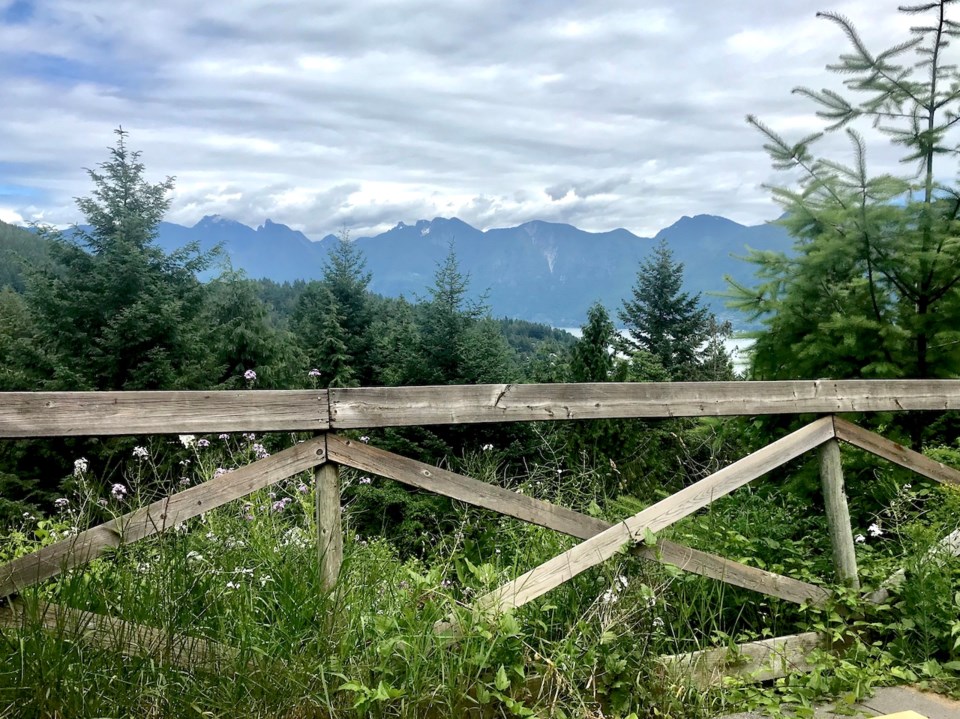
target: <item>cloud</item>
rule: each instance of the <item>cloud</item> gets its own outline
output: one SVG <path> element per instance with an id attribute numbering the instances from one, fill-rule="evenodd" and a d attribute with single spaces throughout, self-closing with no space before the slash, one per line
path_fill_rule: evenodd
<path id="1" fill-rule="evenodd" d="M 706 212 L 757 223 L 779 214 L 762 184 L 778 180 L 744 116 L 750 112 L 794 137 L 817 125 L 809 104 L 788 92 L 796 84 L 818 86 L 833 82 L 822 69 L 844 47 L 840 31 L 814 18 L 817 0 L 745 0 L 739 4 L 611 1 L 601 3 L 456 0 L 330 0 L 319 5 L 289 0 L 217 0 L 144 4 L 138 0 L 0 0 L 0 85 L 5 89 L 0 134 L 6 142 L 0 184 L 32 187 L 36 195 L 2 199 L 6 215 L 65 223 L 79 219 L 71 200 L 90 191 L 83 169 L 103 160 L 119 123 L 128 129 L 152 177 L 177 176 L 170 219 L 188 224 L 214 212 L 256 225 L 268 216 L 319 237 L 346 224 L 358 235 L 425 217 L 457 215 L 483 227 L 540 219 L 571 222 L 596 231 L 622 226 L 648 236 L 683 215 Z M 905 36 L 894 7 L 858 0 L 836 8 L 858 21 L 868 44 L 881 48 Z M 898 171 L 894 154 L 880 146 L 870 154 L 878 168 Z M 847 152 L 842 139 L 830 147 Z"/>

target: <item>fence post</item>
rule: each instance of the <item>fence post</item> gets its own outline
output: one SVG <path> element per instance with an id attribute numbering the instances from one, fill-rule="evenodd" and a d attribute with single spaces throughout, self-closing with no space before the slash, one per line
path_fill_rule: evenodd
<path id="1" fill-rule="evenodd" d="M 339 471 L 339 465 L 328 461 L 314 469 L 316 519 L 318 534 L 318 548 L 321 573 L 321 583 L 324 590 L 330 590 L 335 586 L 342 562 L 343 548 L 343 538 L 342 534 Z"/>
<path id="2" fill-rule="evenodd" d="M 842 583 L 854 589 L 860 589 L 851 523 L 845 494 L 839 445 L 837 439 L 831 439 L 821 445 L 818 450 L 821 481 L 837 579 Z"/>

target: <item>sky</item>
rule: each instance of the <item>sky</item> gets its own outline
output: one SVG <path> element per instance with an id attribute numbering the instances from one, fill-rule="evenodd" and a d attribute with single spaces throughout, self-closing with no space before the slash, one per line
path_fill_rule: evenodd
<path id="1" fill-rule="evenodd" d="M 510 226 L 534 219 L 570 223 L 593 232 L 621 227 L 648 236 L 685 215 L 718 214 L 746 224 L 762 223 L 780 214 L 764 185 L 788 180 L 772 170 L 760 136 L 743 118 L 751 112 L 792 140 L 821 127 L 810 101 L 789 92 L 798 85 L 839 87 L 839 80 L 823 68 L 847 47 L 841 29 L 814 15 L 819 10 L 839 11 L 853 20 L 870 47 L 881 49 L 906 38 L 910 20 L 896 14 L 897 0 L 816 1 L 804 0 L 321 0 L 0 0 L 0 220 L 62 225 L 82 220 L 73 201 L 92 189 L 84 170 L 104 161 L 118 125 L 129 132 L 129 147 L 140 151 L 150 179 L 177 178 L 167 219 L 186 225 L 215 213 L 256 226 L 268 217 L 318 238 L 344 227 L 357 237 L 420 219 L 456 216 L 479 228 Z M 901 171 L 887 143 L 875 142 L 869 153 L 874 169 Z M 824 151 L 844 158 L 848 145 L 839 137 L 825 140 Z"/>

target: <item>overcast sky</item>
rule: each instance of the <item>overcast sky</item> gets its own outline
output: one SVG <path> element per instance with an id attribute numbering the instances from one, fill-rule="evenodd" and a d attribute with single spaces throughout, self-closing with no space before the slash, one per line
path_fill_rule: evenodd
<path id="1" fill-rule="evenodd" d="M 751 225 L 779 214 L 761 184 L 776 180 L 758 134 L 743 121 L 750 112 L 794 138 L 818 126 L 809 102 L 789 92 L 794 85 L 837 85 L 823 67 L 846 48 L 840 29 L 814 16 L 817 10 L 839 10 L 854 20 L 870 45 L 879 49 L 904 38 L 908 21 L 896 13 L 897 0 L 822 3 L 810 0 L 370 0 L 0 0 L 0 220 L 66 223 L 80 220 L 72 200 L 91 189 L 83 169 L 105 160 L 113 129 L 122 124 L 153 178 L 177 177 L 169 220 L 191 225 L 206 214 L 221 214 L 255 226 L 269 217 L 318 238 L 345 225 L 357 235 L 433 216 L 457 216 L 481 228 L 512 225 L 533 219 L 568 222 L 592 231 L 622 227 L 646 236 L 688 214 L 720 214 Z M 879 169 L 893 157 L 880 145 L 870 154 Z"/>

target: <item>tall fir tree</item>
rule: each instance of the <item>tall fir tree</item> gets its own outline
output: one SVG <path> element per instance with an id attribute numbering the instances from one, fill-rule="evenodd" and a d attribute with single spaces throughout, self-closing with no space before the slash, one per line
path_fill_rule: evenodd
<path id="1" fill-rule="evenodd" d="M 88 225 L 69 234 L 47 230 L 56 269 L 41 269 L 31 276 L 27 297 L 38 328 L 43 330 L 37 341 L 43 352 L 52 358 L 53 369 L 43 386 L 64 389 L 147 389 L 201 387 L 207 382 L 201 320 L 203 289 L 195 274 L 207 267 L 212 256 L 200 254 L 195 244 L 168 255 L 154 243 L 158 226 L 169 205 L 168 194 L 174 186 L 172 177 L 155 184 L 147 182 L 140 153 L 127 149 L 127 133 L 118 128 L 116 145 L 110 149 L 109 159 L 87 173 L 94 185 L 92 195 L 76 202 Z"/>
<path id="2" fill-rule="evenodd" d="M 624 346 L 629 354 L 641 350 L 650 353 L 673 380 L 696 379 L 699 369 L 701 346 L 707 339 L 710 331 L 712 315 L 700 302 L 699 294 L 692 296 L 682 290 L 683 264 L 674 261 L 672 252 L 662 239 L 650 257 L 641 264 L 630 298 L 624 300 L 618 315 L 627 330 Z"/>
<path id="3" fill-rule="evenodd" d="M 370 357 L 372 339 L 370 332 L 372 317 L 369 289 L 371 275 L 366 269 L 366 260 L 362 252 L 350 238 L 345 228 L 338 236 L 337 242 L 328 255 L 323 270 L 323 281 L 336 303 L 345 346 L 345 354 L 352 358 L 351 374 L 364 384 L 371 384 L 373 379 L 373 369 Z"/>

